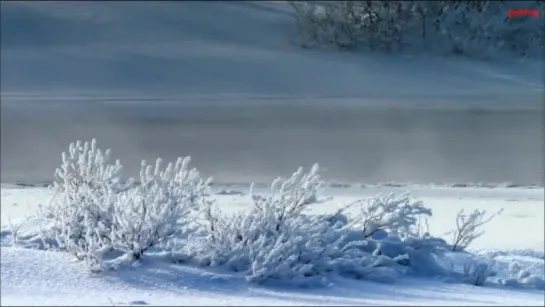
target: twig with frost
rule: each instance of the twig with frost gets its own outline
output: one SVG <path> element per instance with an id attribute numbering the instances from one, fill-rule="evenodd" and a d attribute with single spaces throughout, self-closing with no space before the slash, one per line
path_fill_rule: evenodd
<path id="1" fill-rule="evenodd" d="M 485 219 L 486 210 L 482 210 L 476 209 L 468 215 L 464 214 L 464 209 L 458 212 L 456 219 L 456 228 L 446 233 L 452 236 L 452 251 L 464 250 L 476 239 L 483 235 L 486 232 L 483 230 L 479 231 L 478 228 L 489 222 L 494 218 L 502 213 L 504 209 L 502 209 L 486 218 Z"/>
<path id="2" fill-rule="evenodd" d="M 262 212 L 269 210 L 274 210 L 277 220 L 276 231 L 278 231 L 283 221 L 292 216 L 299 213 L 310 204 L 317 202 L 317 193 L 323 187 L 323 182 L 318 174 L 319 168 L 319 164 L 314 164 L 308 173 L 304 173 L 302 166 L 288 179 L 278 178 L 271 184 L 271 193 L 265 196 L 255 194 L 254 189 L 254 185 L 251 186 L 250 193 L 255 208 Z"/>
<path id="3" fill-rule="evenodd" d="M 19 240 L 19 232 L 22 227 L 28 222 L 28 218 L 26 218 L 21 222 L 17 224 L 14 224 L 11 219 L 11 217 L 8 217 L 8 221 L 9 227 L 11 231 L 12 237 L 12 244 L 14 245 L 18 244 Z"/>
<path id="4" fill-rule="evenodd" d="M 412 201 L 408 194 L 399 195 L 391 194 L 385 197 L 379 196 L 364 201 L 360 201 L 361 207 L 361 216 L 363 227 L 364 238 L 370 237 L 380 230 L 388 230 L 400 236 L 418 236 L 418 229 L 415 229 L 418 221 L 423 216 L 432 216 L 432 210 L 425 207 L 421 201 Z"/>

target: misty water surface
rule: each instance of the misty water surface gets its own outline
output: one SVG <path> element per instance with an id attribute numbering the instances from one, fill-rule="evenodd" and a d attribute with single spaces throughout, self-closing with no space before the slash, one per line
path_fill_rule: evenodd
<path id="1" fill-rule="evenodd" d="M 53 110 L 23 111 L 3 107 L 1 125 L 1 178 L 3 182 L 51 181 L 55 167 L 60 164 L 62 151 L 66 150 L 70 141 L 97 138 L 100 148 L 113 148 L 113 157 L 120 158 L 128 175 L 137 175 L 141 159 L 153 160 L 157 157 L 171 160 L 179 156 L 192 155 L 195 166 L 207 175 L 213 175 L 219 182 L 266 182 L 280 175 L 288 175 L 299 166 L 310 166 L 314 161 L 322 164 L 325 178 L 332 180 L 363 182 L 402 181 L 425 182 L 497 182 L 542 183 L 543 167 L 543 136 L 542 113 L 538 110 L 493 110 L 481 112 L 458 110 L 401 110 L 367 107 L 223 106 L 148 106 L 91 107 L 83 111 Z"/>

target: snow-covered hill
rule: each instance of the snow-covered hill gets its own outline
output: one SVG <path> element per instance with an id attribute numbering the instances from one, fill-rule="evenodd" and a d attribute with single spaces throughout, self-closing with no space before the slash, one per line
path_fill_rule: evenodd
<path id="1" fill-rule="evenodd" d="M 167 101 L 171 103 L 242 103 L 253 104 L 284 103 L 374 105 L 403 106 L 425 105 L 499 107 L 539 107 L 543 92 L 541 63 L 536 61 L 508 60 L 490 63 L 458 58 L 435 58 L 408 55 L 403 57 L 377 54 L 352 54 L 335 51 L 305 50 L 292 43 L 297 37 L 297 29 L 289 6 L 281 2 L 142 2 L 138 3 L 118 2 L 10 2 L 1 3 L 2 59 L 2 105 L 20 105 L 24 102 L 68 102 L 81 101 L 118 102 L 151 101 L 155 104 Z"/>

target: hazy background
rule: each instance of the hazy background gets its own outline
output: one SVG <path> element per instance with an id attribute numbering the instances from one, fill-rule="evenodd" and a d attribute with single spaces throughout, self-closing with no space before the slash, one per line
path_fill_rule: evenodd
<path id="1" fill-rule="evenodd" d="M 192 155 L 195 167 L 223 182 L 269 181 L 277 175 L 287 175 L 299 165 L 308 166 L 319 161 L 327 179 L 340 181 L 493 182 L 542 183 L 544 167 L 543 80 L 542 63 L 512 60 L 493 63 L 461 59 L 381 55 L 357 55 L 338 52 L 302 49 L 292 43 L 297 32 L 289 11 L 279 3 L 203 2 L 1 2 L 1 99 L 1 182 L 31 182 L 51 180 L 53 172 L 70 141 L 97 138 L 99 146 L 113 149 L 114 157 L 120 158 L 130 175 L 137 175 L 140 159 L 173 158 L 182 155 Z"/>

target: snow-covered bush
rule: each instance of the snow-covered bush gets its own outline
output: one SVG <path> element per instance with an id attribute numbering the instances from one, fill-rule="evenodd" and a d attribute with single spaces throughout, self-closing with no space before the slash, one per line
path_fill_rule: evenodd
<path id="1" fill-rule="evenodd" d="M 78 141 L 70 144 L 68 152 L 62 152 L 62 162 L 61 167 L 56 169 L 55 174 L 56 179 L 53 184 L 56 189 L 66 193 L 68 197 L 75 196 L 69 192 L 76 193 L 80 187 L 85 185 L 93 188 L 100 187 L 104 184 L 111 185 L 116 184 L 120 182 L 120 174 L 122 167 L 118 159 L 114 164 L 109 164 L 111 150 L 109 149 L 103 152 L 96 147 L 96 139 L 93 139 L 90 143 Z"/>
<path id="2" fill-rule="evenodd" d="M 201 201 L 204 201 L 204 194 L 207 190 L 209 182 L 201 179 L 196 169 L 189 169 L 190 157 L 178 159 L 175 164 L 169 163 L 163 171 L 161 167 L 161 159 L 157 160 L 155 168 L 143 161 L 140 176 L 140 184 L 132 189 L 116 194 L 112 212 L 111 235 L 112 248 L 130 254 L 138 260 L 146 250 L 175 237 L 186 237 L 192 229 L 191 225 L 192 217 L 198 210 Z"/>
<path id="3" fill-rule="evenodd" d="M 346 49 L 354 49 L 365 45 L 372 49 L 381 49 L 390 50 L 399 48 L 402 44 L 403 33 L 406 27 L 404 22 L 408 20 L 407 11 L 408 2 L 400 1 L 367 1 L 309 2 L 289 1 L 296 12 L 295 16 L 303 39 L 302 43 L 306 46 L 310 44 L 331 44 Z"/>
<path id="4" fill-rule="evenodd" d="M 498 53 L 520 56 L 541 56 L 544 46 L 542 38 L 545 24 L 542 19 L 529 16 L 508 17 L 508 10 L 519 7 L 545 9 L 544 2 L 520 1 L 457 1 L 443 5 L 445 11 L 438 16 L 439 34 L 438 39 L 453 52 L 474 57 L 486 57 Z"/>
<path id="5" fill-rule="evenodd" d="M 104 155 L 97 147 L 94 139 L 91 144 L 78 142 L 70 145 L 69 154 L 63 154 L 63 164 L 57 172 L 57 180 L 54 185 L 55 194 L 50 205 L 43 207 L 42 216 L 45 225 L 42 229 L 43 241 L 52 242 L 59 248 L 70 252 L 80 259 L 86 260 L 92 270 L 103 270 L 105 257 L 122 254 L 128 255 L 130 259 L 138 260 L 145 251 L 175 237 L 181 239 L 192 231 L 191 222 L 199 210 L 210 180 L 202 180 L 195 169 L 189 169 L 190 158 L 180 158 L 174 163 L 170 163 L 163 169 L 159 158 L 154 168 L 143 161 L 138 185 L 133 178 L 122 184 L 119 179 L 121 167 L 118 160 L 115 165 L 108 164 L 109 149 Z"/>
<path id="6" fill-rule="evenodd" d="M 228 262 L 236 271 L 238 266 L 237 262 L 243 262 L 249 264 L 249 260 L 235 260 L 239 256 L 244 258 L 249 256 L 249 249 L 259 241 L 274 240 L 282 234 L 292 232 L 285 228 L 291 219 L 299 218 L 302 210 L 317 200 L 317 194 L 322 185 L 318 172 L 319 166 L 315 164 L 307 174 L 300 168 L 289 179 L 278 178 L 271 184 L 271 192 L 267 195 L 260 195 L 256 193 L 253 184 L 251 188 L 251 195 L 254 205 L 251 211 L 228 216 L 224 214 L 210 202 L 206 202 L 203 207 L 202 214 L 204 221 L 201 225 L 202 241 L 198 247 L 207 246 L 201 250 L 195 251 L 206 265 L 222 265 Z"/>
<path id="7" fill-rule="evenodd" d="M 385 282 L 393 282 L 405 269 L 397 262 L 406 256 L 390 258 L 370 251 L 374 247 L 360 238 L 353 240 L 346 240 L 354 231 L 341 222 L 331 225 L 332 216 L 312 216 L 300 215 L 289 220 L 286 224 L 286 232 L 269 240 L 260 240 L 256 246 L 250 250 L 250 258 L 252 262 L 251 271 L 247 279 L 253 282 L 268 282 L 276 280 L 285 281 L 299 285 L 307 285 L 324 284 L 331 274 L 357 279 L 364 279 Z"/>
<path id="8" fill-rule="evenodd" d="M 364 201 L 359 201 L 360 206 L 360 213 L 355 219 L 354 225 L 362 229 L 362 236 L 366 241 L 368 245 L 376 246 L 374 253 L 393 259 L 398 259 L 397 263 L 406 267 L 408 272 L 420 275 L 445 275 L 445 270 L 437 261 L 437 257 L 449 249 L 449 246 L 443 239 L 432 237 L 427 230 L 423 230 L 422 223 L 427 223 L 427 218 L 432 216 L 432 211 L 421 202 L 412 200 L 408 194 L 395 195 L 391 194 L 386 196 L 379 195 Z"/>
<path id="9" fill-rule="evenodd" d="M 271 193 L 265 196 L 254 193 L 254 189 L 252 184 L 250 193 L 253 201 L 254 207 L 263 212 L 268 211 L 273 215 L 276 222 L 275 230 L 279 232 L 283 223 L 292 216 L 300 214 L 308 205 L 317 202 L 317 194 L 323 185 L 318 174 L 319 168 L 319 164 L 315 164 L 308 173 L 304 173 L 302 166 L 288 179 L 278 178 L 271 184 Z"/>
<path id="10" fill-rule="evenodd" d="M 315 165 L 308 174 L 300 169 L 289 178 L 275 180 L 268 195 L 258 195 L 252 190 L 253 208 L 249 211 L 228 215 L 222 213 L 210 203 L 203 215 L 205 222 L 201 226 L 200 233 L 191 244 L 173 250 L 176 260 L 207 266 L 221 266 L 236 272 L 243 272 L 251 282 L 261 283 L 279 280 L 299 285 L 322 284 L 331 273 L 351 278 L 393 281 L 399 273 L 412 270 L 418 273 L 425 269 L 439 271 L 431 255 L 442 247 L 447 246 L 445 242 L 421 233 L 418 226 L 423 217 L 431 215 L 431 211 L 420 202 L 411 201 L 408 195 L 397 196 L 392 195 L 356 202 L 332 214 L 308 215 L 301 211 L 315 200 L 321 183 Z M 362 203 L 362 214 L 354 219 L 344 214 L 345 209 Z"/>
<path id="11" fill-rule="evenodd" d="M 109 163 L 110 150 L 103 152 L 96 147 L 96 142 L 94 138 L 91 143 L 78 141 L 70 144 L 68 152 L 62 154 L 62 163 L 55 173 L 55 180 L 53 184 L 54 195 L 49 205 L 42 207 L 41 215 L 47 222 L 51 222 L 44 231 L 44 240 L 53 241 L 61 248 L 73 253 L 76 257 L 83 259 L 83 253 L 89 249 L 87 239 L 91 236 L 106 237 L 111 221 L 111 198 L 120 183 L 120 175 L 122 167 L 118 159 L 114 164 Z M 87 223 L 92 220 L 100 223 L 100 229 Z"/>
<path id="12" fill-rule="evenodd" d="M 367 48 L 373 50 L 403 50 L 461 54 L 473 57 L 488 57 L 499 52 L 520 55 L 540 57 L 545 47 L 543 39 L 545 28 L 543 19 L 530 16 L 524 16 L 509 18 L 508 11 L 514 8 L 533 8 L 541 12 L 545 7 L 545 3 L 541 1 L 334 1 L 294 1 L 290 3 L 295 11 L 295 16 L 301 36 L 302 44 L 306 47 L 313 45 L 331 45 L 346 49 Z"/>
<path id="13" fill-rule="evenodd" d="M 459 211 L 456 218 L 456 229 L 451 230 L 446 234 L 452 236 L 452 251 L 464 250 L 476 239 L 484 234 L 484 230 L 479 230 L 483 225 L 489 222 L 503 211 L 503 209 L 491 215 L 487 218 L 485 218 L 486 212 L 485 210 L 480 210 L 476 209 L 468 215 L 464 214 L 464 210 Z"/>
<path id="14" fill-rule="evenodd" d="M 423 217 L 427 217 L 432 215 L 431 209 L 424 207 L 423 203 L 419 201 L 412 201 L 408 194 L 399 195 L 393 194 L 385 196 L 379 196 L 363 201 L 359 201 L 361 210 L 360 216 L 356 218 L 362 226 L 364 238 L 372 237 L 378 231 L 385 230 L 389 232 L 393 235 L 399 236 L 403 238 L 413 237 L 418 235 L 417 222 Z"/>
<path id="15" fill-rule="evenodd" d="M 360 230 L 358 237 L 352 235 L 352 241 L 346 239 L 355 232 L 346 226 L 346 219 L 329 215 L 313 215 L 295 214 L 284 220 L 280 231 L 276 229 L 277 225 L 276 212 L 265 207 L 265 211 L 255 208 L 250 211 L 230 216 L 223 215 L 219 216 L 214 236 L 201 237 L 191 246 L 186 246 L 182 252 L 185 261 L 193 261 L 203 266 L 221 266 L 236 272 L 243 272 L 249 281 L 257 283 L 272 282 L 276 280 L 300 286 L 321 285 L 327 280 L 328 275 L 333 273 L 352 278 L 365 278 L 384 281 L 394 280 L 398 271 L 387 267 L 396 265 L 394 260 L 391 264 L 380 256 L 359 247 L 367 245 L 362 239 Z"/>

